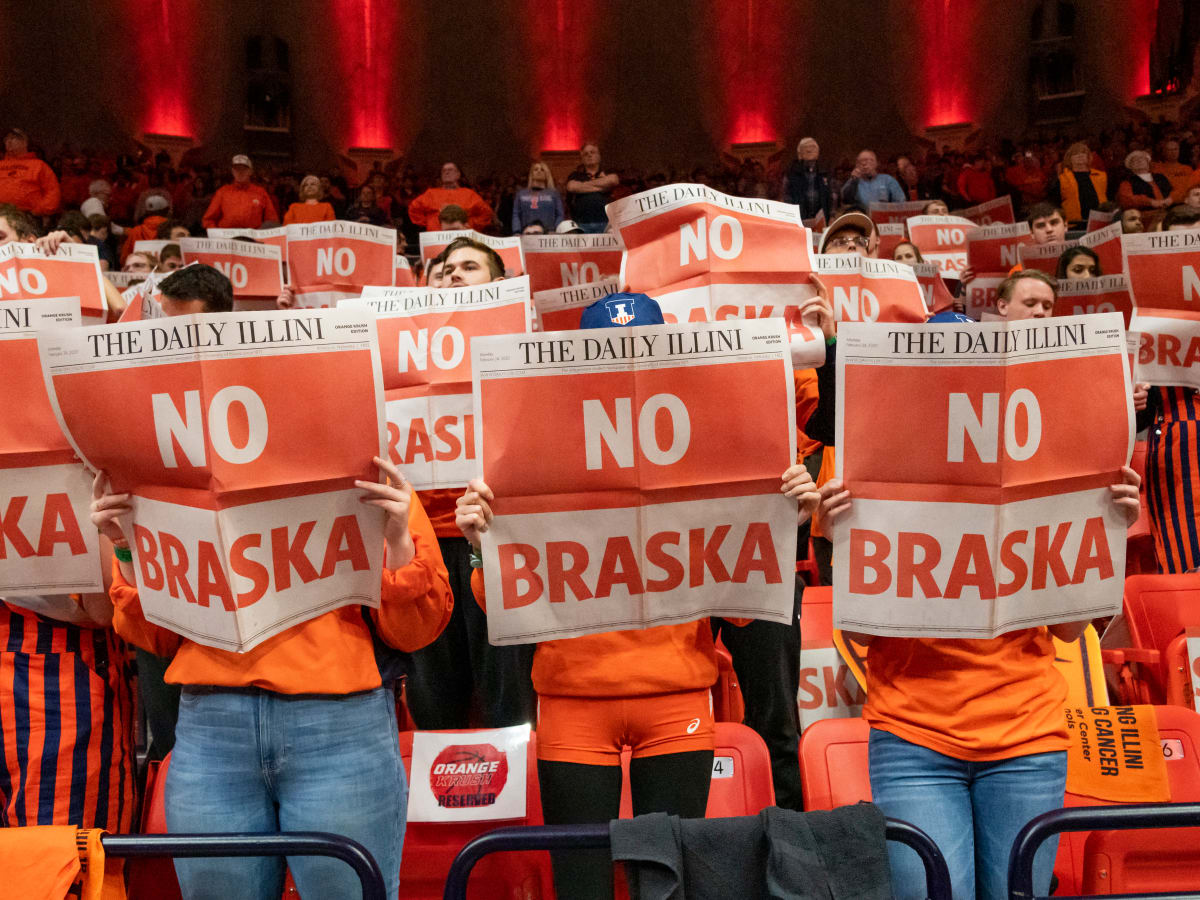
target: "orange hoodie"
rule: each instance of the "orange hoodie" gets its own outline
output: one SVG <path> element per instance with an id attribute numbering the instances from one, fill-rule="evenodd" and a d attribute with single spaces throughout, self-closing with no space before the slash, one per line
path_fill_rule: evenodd
<path id="1" fill-rule="evenodd" d="M 61 202 L 60 187 L 57 177 L 47 164 L 30 152 L 19 156 L 6 156 L 0 160 L 0 203 L 9 203 L 36 216 L 48 216 L 58 211 Z"/>
<path id="2" fill-rule="evenodd" d="M 650 695 L 710 688 L 716 682 L 718 672 L 711 627 L 707 618 L 693 622 L 636 630 L 616 631 L 538 643 L 532 667 L 532 683 L 536 692 L 543 695 L 606 698 Z M 471 578 L 471 587 L 478 604 L 487 611 L 482 569 L 474 569 Z M 740 625 L 748 620 L 730 620 Z"/>
<path id="3" fill-rule="evenodd" d="M 123 264 L 127 257 L 134 251 L 134 247 L 137 242 L 143 240 L 156 240 L 159 226 L 168 220 L 162 216 L 148 216 L 141 224 L 128 229 L 121 249 L 120 260 Z"/>
<path id="4" fill-rule="evenodd" d="M 152 653 L 173 658 L 164 680 L 174 684 L 261 688 L 285 694 L 344 694 L 380 687 L 381 681 L 374 655 L 372 638 L 359 605 L 344 606 L 292 627 L 242 654 L 197 644 L 176 633 L 148 622 L 142 613 L 137 588 L 123 578 L 116 560 L 110 593 L 114 606 L 113 626 L 123 639 Z M 415 495 L 410 509 L 409 528 L 417 551 L 411 563 L 396 571 L 383 570 L 381 608 L 369 612 L 384 643 L 408 653 L 430 644 L 441 632 L 450 618 L 453 602 L 447 574 L 429 519 Z"/>
<path id="5" fill-rule="evenodd" d="M 279 217 L 271 197 L 264 188 L 251 182 L 241 183 L 234 182 L 218 188 L 203 217 L 204 228 L 260 228 L 265 221 L 279 222 Z"/>
<path id="6" fill-rule="evenodd" d="M 468 213 L 468 223 L 472 229 L 479 231 L 492 224 L 494 216 L 493 211 L 483 199 L 473 190 L 465 187 L 453 188 L 434 187 L 427 190 L 409 204 L 409 216 L 412 222 L 428 231 L 440 230 L 439 213 L 446 205 L 459 205 Z"/>

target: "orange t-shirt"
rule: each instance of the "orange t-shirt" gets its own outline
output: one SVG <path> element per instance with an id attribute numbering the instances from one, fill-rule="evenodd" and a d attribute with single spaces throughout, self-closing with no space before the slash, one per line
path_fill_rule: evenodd
<path id="1" fill-rule="evenodd" d="M 123 639 L 155 654 L 173 658 L 164 678 L 168 683 L 233 687 L 258 687 L 284 694 L 345 694 L 379 687 L 381 682 L 373 651 L 373 640 L 358 604 L 338 608 L 292 627 L 242 654 L 201 645 L 144 619 L 136 587 L 123 578 L 116 560 L 110 593 L 114 606 L 113 626 Z M 410 653 L 429 644 L 442 632 L 450 617 L 453 601 L 446 570 L 431 525 L 418 498 L 414 497 L 410 511 L 409 527 L 416 549 L 414 559 L 400 570 L 383 569 L 381 607 L 369 612 L 382 639 L 391 646 Z"/>
<path id="2" fill-rule="evenodd" d="M 265 221 L 278 221 L 278 215 L 271 197 L 262 186 L 250 182 L 242 183 L 234 182 L 218 188 L 203 217 L 204 228 L 260 228 Z"/>
<path id="3" fill-rule="evenodd" d="M 606 698 L 640 696 L 710 688 L 716 681 L 718 672 L 711 627 L 708 618 L 692 622 L 637 630 L 617 631 L 542 642 L 537 645 L 532 665 L 532 682 L 536 693 L 547 695 Z M 479 606 L 487 608 L 482 570 L 476 568 L 471 575 L 471 587 Z"/>
<path id="4" fill-rule="evenodd" d="M 409 217 L 412 222 L 428 231 L 435 231 L 440 229 L 439 213 L 446 205 L 457 205 L 463 208 L 468 216 L 468 223 L 472 229 L 481 230 L 491 225 L 494 217 L 493 212 L 486 202 L 472 189 L 463 187 L 453 188 L 436 187 L 426 190 L 409 204 Z"/>
<path id="5" fill-rule="evenodd" d="M 168 220 L 162 216 L 148 216 L 141 224 L 130 228 L 126 232 L 126 237 L 121 247 L 120 259 L 122 263 L 134 251 L 134 247 L 137 242 L 143 240 L 156 240 L 158 228 Z"/>
<path id="6" fill-rule="evenodd" d="M 795 417 L 797 433 L 797 462 L 801 462 L 810 455 L 820 450 L 823 445 L 819 442 L 814 440 L 805 433 L 804 427 L 817 407 L 819 398 L 817 377 L 815 369 L 793 370 L 795 390 Z"/>
<path id="7" fill-rule="evenodd" d="M 323 202 L 312 204 L 305 202 L 298 202 L 290 205 L 284 217 L 283 224 L 305 224 L 324 221 L 332 221 L 336 218 L 334 209 L 329 203 Z"/>
<path id="8" fill-rule="evenodd" d="M 867 697 L 862 714 L 871 726 L 950 757 L 971 761 L 987 761 L 1067 749 L 1068 741 L 1063 711 L 1067 696 L 1067 683 L 1054 664 L 1055 649 L 1048 629 L 1041 627 L 1020 630 L 987 640 L 876 637 L 870 645 L 866 671 Z"/>

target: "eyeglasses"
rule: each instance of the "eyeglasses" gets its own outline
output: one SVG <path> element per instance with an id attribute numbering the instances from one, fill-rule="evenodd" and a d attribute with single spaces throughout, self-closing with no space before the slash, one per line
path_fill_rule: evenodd
<path id="1" fill-rule="evenodd" d="M 833 238 L 826 244 L 826 248 L 845 249 L 857 247 L 866 251 L 869 247 L 869 239 L 862 236 L 854 235 L 856 236 L 841 236 Z"/>

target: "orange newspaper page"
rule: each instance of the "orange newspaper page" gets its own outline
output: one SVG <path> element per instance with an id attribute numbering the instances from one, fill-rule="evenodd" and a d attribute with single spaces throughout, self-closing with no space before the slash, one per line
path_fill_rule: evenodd
<path id="1" fill-rule="evenodd" d="M 1134 307 L 1129 329 L 1140 336 L 1134 380 L 1162 386 L 1200 387 L 1200 303 L 1200 233 L 1188 230 L 1124 235 L 1122 239 L 1125 265 Z"/>
<path id="2" fill-rule="evenodd" d="M 280 248 L 282 261 L 286 264 L 288 256 L 287 251 L 287 233 L 285 225 L 268 229 L 230 228 L 211 228 L 206 230 L 206 236 L 211 239 L 231 240 L 237 237 L 248 237 L 259 242 L 273 245 Z"/>
<path id="3" fill-rule="evenodd" d="M 922 291 L 926 307 L 932 315 L 953 308 L 954 298 L 938 265 L 934 263 L 916 263 L 912 267 Z"/>
<path id="4" fill-rule="evenodd" d="M 1059 282 L 1057 299 L 1053 313 L 1054 317 L 1110 312 L 1120 312 L 1125 326 L 1129 330 L 1132 312 L 1132 299 L 1127 275 L 1117 274 L 1085 279 L 1064 279 Z"/>
<path id="5" fill-rule="evenodd" d="M 1125 272 L 1122 244 L 1123 233 L 1121 223 L 1116 221 L 1110 225 L 1084 234 L 1078 241 L 1078 245 L 1089 248 L 1096 253 L 1100 263 L 1100 271 L 1106 275 L 1115 275 Z"/>
<path id="6" fill-rule="evenodd" d="M 521 236 L 521 243 L 527 271 L 533 293 L 597 282 L 607 277 L 619 277 L 624 247 L 618 235 L 607 234 L 542 234 Z"/>
<path id="7" fill-rule="evenodd" d="M 473 339 L 490 335 L 522 334 L 530 330 L 529 279 L 525 276 L 466 288 L 366 288 L 361 300 L 344 301 L 339 307 L 366 306 L 375 314 L 386 402 L 388 449 L 390 457 L 416 489 L 462 488 L 478 471 L 473 403 L 470 347 Z"/>
<path id="8" fill-rule="evenodd" d="M 82 332 L 78 297 L 7 301 L 0 303 L 0 372 L 4 372 L 4 390 L 0 392 L 0 595 L 20 605 L 20 596 L 75 593 L 102 590 L 98 537 L 89 517 L 91 475 L 78 460 L 57 422 L 45 385 L 38 356 L 37 333 L 46 328 L 69 328 Z"/>
<path id="9" fill-rule="evenodd" d="M 1033 241 L 1028 223 L 1022 222 L 1014 224 L 1002 224 L 979 227 L 967 232 L 967 247 L 968 265 L 977 273 L 1005 274 L 1019 263 L 1019 246 Z"/>
<path id="10" fill-rule="evenodd" d="M 1113 614 L 1121 609 L 1127 525 L 1112 503 L 1109 485 L 1117 483 L 1133 448 L 1133 413 L 1125 333 L 1118 313 L 1012 323 L 897 325 L 847 323 L 840 328 L 838 348 L 837 469 L 855 499 L 849 513 L 838 520 L 834 544 L 834 627 L 874 634 L 915 637 L 990 638 L 1012 630 Z"/>
<path id="11" fill-rule="evenodd" d="M 395 259 L 394 278 L 394 285 L 398 287 L 411 287 L 416 286 L 415 277 L 408 259 L 403 255 L 398 254 Z"/>
<path id="12" fill-rule="evenodd" d="M 488 590 L 489 640 L 494 644 L 523 643 L 690 621 L 709 615 L 758 618 L 784 623 L 791 621 L 797 505 L 779 492 L 779 478 L 795 454 L 794 390 L 787 332 L 780 318 L 588 330 L 479 338 L 472 342 L 476 437 L 483 476 L 496 493 L 496 517 L 483 542 L 484 575 Z"/>
<path id="13" fill-rule="evenodd" d="M 792 338 L 793 361 L 797 368 L 822 365 L 825 344 L 808 324 L 800 321 L 799 306 L 817 293 L 809 278 L 813 269 L 810 232 L 803 226 L 798 207 L 773 201 L 729 196 L 702 185 L 674 184 L 623 198 L 606 206 L 610 223 L 627 248 L 620 278 L 625 290 L 646 293 L 660 303 L 666 323 L 701 322 L 781 316 L 788 323 Z"/>
<path id="14" fill-rule="evenodd" d="M 929 201 L 917 200 L 915 201 L 887 202 L 871 203 L 868 208 L 870 217 L 877 225 L 894 224 L 902 224 L 908 219 L 922 214 L 922 211 Z"/>
<path id="15" fill-rule="evenodd" d="M 79 297 L 84 324 L 104 323 L 107 314 L 107 299 L 104 291 L 97 247 L 84 244 L 62 243 L 54 255 L 48 255 L 33 244 L 10 242 L 0 246 L 0 301 L 68 297 Z"/>
<path id="16" fill-rule="evenodd" d="M 579 329 L 583 310 L 594 302 L 620 290 L 618 278 L 613 277 L 580 285 L 540 291 L 533 294 L 533 302 L 537 316 L 537 331 L 557 331 Z"/>
<path id="17" fill-rule="evenodd" d="M 371 457 L 384 454 L 382 388 L 375 324 L 369 310 L 345 310 L 213 314 L 152 319 L 84 329 L 55 329 L 38 333 L 42 368 L 61 427 L 80 458 L 91 468 L 106 471 L 113 491 L 132 493 L 133 512 L 124 529 L 130 535 L 143 611 L 149 620 L 209 646 L 242 652 L 297 623 L 349 604 L 379 605 L 384 513 L 361 502 L 354 480 L 380 480 Z"/>
<path id="18" fill-rule="evenodd" d="M 272 244 L 233 240 L 220 240 L 204 238 L 186 238 L 179 241 L 182 257 L 185 263 L 202 263 L 216 268 L 230 280 L 235 298 L 267 297 L 274 299 L 283 290 L 281 248 Z"/>
<path id="19" fill-rule="evenodd" d="M 952 211 L 952 215 L 968 219 L 981 226 L 1011 224 L 1015 223 L 1015 216 L 1010 196 L 1006 194 L 992 200 L 961 210 Z"/>
<path id="20" fill-rule="evenodd" d="M 951 215 L 921 215 L 908 218 L 905 224 L 910 240 L 920 251 L 925 261 L 936 263 L 944 273 L 958 274 L 967 266 L 968 235 L 979 226 L 969 219 Z"/>
<path id="21" fill-rule="evenodd" d="M 393 285 L 395 275 L 396 229 L 344 221 L 325 221 L 321 222 L 285 226 L 287 237 L 287 259 L 289 284 L 299 291 L 334 291 L 359 292 L 365 285 Z"/>
<path id="22" fill-rule="evenodd" d="M 468 229 L 461 230 L 431 231 L 421 232 L 419 236 L 420 256 L 425 267 L 454 240 L 465 237 L 470 238 L 489 247 L 497 252 L 504 263 L 506 276 L 511 277 L 525 274 L 525 262 L 521 236 L 499 237 L 484 234 Z"/>
<path id="23" fill-rule="evenodd" d="M 1052 276 L 1056 276 L 1058 260 L 1062 253 L 1071 248 L 1077 246 L 1080 242 L 1076 240 L 1039 244 L 1030 243 L 1019 245 L 1018 254 L 1021 266 L 1025 269 L 1036 269 Z"/>
<path id="24" fill-rule="evenodd" d="M 859 321 L 872 322 L 924 322 L 928 317 L 924 294 L 912 266 L 883 259 L 868 259 L 855 254 L 820 254 L 814 256 L 815 269 L 828 290 L 835 320 L 839 322 Z"/>

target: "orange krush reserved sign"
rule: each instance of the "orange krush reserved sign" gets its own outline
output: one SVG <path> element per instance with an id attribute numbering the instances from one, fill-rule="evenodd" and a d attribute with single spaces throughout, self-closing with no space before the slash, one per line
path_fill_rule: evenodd
<path id="1" fill-rule="evenodd" d="M 496 493 L 496 518 L 483 543 L 484 573 L 488 589 L 489 640 L 499 645 L 690 621 L 710 614 L 791 621 L 797 505 L 779 493 L 779 476 L 795 457 L 793 379 L 785 325 L 778 319 L 557 332 L 473 340 L 476 430 L 483 475 Z"/>

